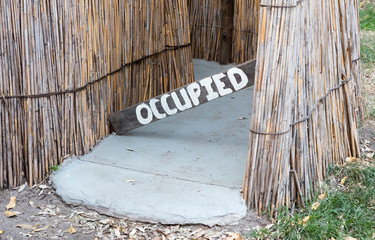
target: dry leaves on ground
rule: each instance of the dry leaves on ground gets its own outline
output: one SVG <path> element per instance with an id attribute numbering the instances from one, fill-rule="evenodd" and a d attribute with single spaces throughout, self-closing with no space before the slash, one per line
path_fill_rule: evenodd
<path id="1" fill-rule="evenodd" d="M 5 211 L 4 213 L 7 218 L 9 218 L 17 216 L 18 215 L 22 213 L 15 211 Z"/>
<path id="2" fill-rule="evenodd" d="M 346 240 L 357 240 L 357 238 L 354 238 L 350 236 L 349 236 L 344 239 Z"/>
<path id="3" fill-rule="evenodd" d="M 13 196 L 9 198 L 11 199 L 10 200 L 7 206 L 6 205 L 6 210 L 8 210 L 14 208 L 16 205 L 16 198 L 17 197 Z"/>
<path id="4" fill-rule="evenodd" d="M 319 194 L 318 198 L 321 200 L 324 200 L 325 196 L 326 198 L 326 193 L 321 193 L 323 194 Z"/>
<path id="5" fill-rule="evenodd" d="M 314 210 L 318 209 L 318 208 L 320 205 L 320 203 L 318 202 L 316 202 L 312 204 L 311 209 Z"/>
<path id="6" fill-rule="evenodd" d="M 77 231 L 76 229 L 71 226 L 65 231 L 71 234 L 75 234 Z"/>
<path id="7" fill-rule="evenodd" d="M 12 197 L 8 205 L 9 209 L 17 208 L 22 210 L 22 215 L 12 220 L 15 228 L 19 230 L 6 231 L 5 235 L 15 237 L 15 234 L 19 234 L 23 237 L 41 239 L 59 239 L 63 238 L 70 239 L 74 233 L 74 238 L 83 239 L 101 239 L 105 240 L 120 239 L 143 239 L 150 240 L 189 239 L 206 240 L 210 239 L 231 240 L 243 240 L 242 236 L 238 232 L 229 231 L 224 228 L 218 227 L 208 227 L 200 225 L 168 225 L 144 223 L 132 221 L 124 218 L 117 218 L 102 215 L 94 211 L 77 209 L 58 204 L 54 205 L 57 201 L 51 201 L 53 189 L 46 185 L 39 185 L 26 189 L 28 191 L 35 191 L 36 198 L 23 198 L 19 196 L 27 194 L 23 187 L 21 195 L 17 195 L 17 199 Z M 10 218 L 21 214 L 21 212 L 6 210 L 5 215 Z M 25 209 L 31 209 L 27 212 Z"/>
<path id="8" fill-rule="evenodd" d="M 346 176 L 342 178 L 340 182 L 341 185 L 344 185 L 346 181 L 346 179 L 349 177 L 347 176 Z"/>
<path id="9" fill-rule="evenodd" d="M 310 219 L 310 216 L 308 216 L 304 217 L 301 221 L 300 219 L 299 224 L 303 224 L 303 226 L 306 226 Z"/>
<path id="10" fill-rule="evenodd" d="M 353 157 L 347 157 L 345 160 L 345 162 L 350 164 L 353 163 L 359 163 L 361 160 L 359 158 Z"/>

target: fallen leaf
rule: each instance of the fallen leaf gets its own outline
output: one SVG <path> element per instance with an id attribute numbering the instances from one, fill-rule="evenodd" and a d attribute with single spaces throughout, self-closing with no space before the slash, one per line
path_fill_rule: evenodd
<path id="1" fill-rule="evenodd" d="M 33 230 L 35 227 L 29 224 L 19 224 L 15 226 L 25 230 Z"/>
<path id="2" fill-rule="evenodd" d="M 192 233 L 193 239 L 198 239 L 204 236 L 206 232 L 206 231 L 200 228 L 196 230 Z M 164 235 L 164 233 L 160 231 L 157 231 L 160 233 Z"/>
<path id="3" fill-rule="evenodd" d="M 324 192 L 323 194 L 319 194 L 318 198 L 321 200 L 323 200 L 326 196 L 326 195 Z"/>
<path id="4" fill-rule="evenodd" d="M 274 225 L 275 224 L 270 224 L 265 227 L 267 229 L 271 229 Z"/>
<path id="5" fill-rule="evenodd" d="M 34 232 L 38 232 L 43 231 L 48 229 L 51 225 L 48 225 L 44 226 L 45 227 L 35 229 Z"/>
<path id="6" fill-rule="evenodd" d="M 121 236 L 121 232 L 120 232 L 119 228 L 116 228 L 115 227 L 114 232 L 116 236 L 116 237 L 120 237 Z"/>
<path id="7" fill-rule="evenodd" d="M 306 217 L 299 221 L 299 224 L 303 224 L 303 226 L 306 226 L 309 220 L 310 220 L 310 216 L 306 216 Z"/>
<path id="8" fill-rule="evenodd" d="M 18 214 L 20 214 L 20 212 L 14 211 L 6 211 L 4 212 L 6 217 L 9 218 L 16 216 Z"/>
<path id="9" fill-rule="evenodd" d="M 18 193 L 22 192 L 25 188 L 27 185 L 27 181 L 25 184 L 21 185 L 19 189 L 18 188 Z"/>
<path id="10" fill-rule="evenodd" d="M 346 176 L 342 178 L 340 182 L 341 185 L 344 185 L 345 182 L 348 177 L 349 176 Z"/>
<path id="11" fill-rule="evenodd" d="M 366 158 L 371 158 L 369 159 L 374 158 L 375 158 L 375 153 L 373 152 L 366 152 L 365 154 Z"/>
<path id="12" fill-rule="evenodd" d="M 316 202 L 312 204 L 311 209 L 314 210 L 318 209 L 318 208 L 320 205 L 320 203 L 318 202 Z"/>
<path id="13" fill-rule="evenodd" d="M 110 221 L 110 219 L 104 219 L 102 220 L 101 220 L 98 222 L 104 225 L 108 224 Z"/>
<path id="14" fill-rule="evenodd" d="M 34 215 L 38 216 L 36 215 L 41 215 L 45 216 L 47 215 L 51 216 L 55 216 L 57 215 L 55 211 L 53 209 L 47 208 L 42 211 L 40 211 L 36 214 Z"/>
<path id="15" fill-rule="evenodd" d="M 344 239 L 346 240 L 357 240 L 357 238 L 354 238 L 349 236 Z"/>
<path id="16" fill-rule="evenodd" d="M 132 230 L 129 235 L 132 236 L 135 234 L 137 230 L 136 229 L 132 229 Z"/>
<path id="17" fill-rule="evenodd" d="M 44 190 L 45 189 L 49 189 L 50 187 L 46 185 L 39 185 L 39 188 Z"/>
<path id="18" fill-rule="evenodd" d="M 20 234 L 24 236 L 29 238 L 34 236 L 30 233 L 26 233 L 20 232 Z"/>
<path id="19" fill-rule="evenodd" d="M 7 210 L 14 208 L 16 205 L 16 197 L 14 196 L 13 195 L 10 199 L 10 200 L 7 206 L 6 207 Z"/>
<path id="20" fill-rule="evenodd" d="M 336 164 L 336 166 L 341 167 L 343 167 L 347 165 L 347 163 L 345 163 L 345 162 L 341 164 L 339 160 Z"/>
<path id="21" fill-rule="evenodd" d="M 355 163 L 360 162 L 360 159 L 355 157 L 347 157 L 345 160 L 346 163 Z"/>
<path id="22" fill-rule="evenodd" d="M 226 240 L 242 240 L 242 236 L 240 234 L 236 233 L 235 233 L 233 234 L 232 234 L 229 236 L 224 239 Z"/>
<path id="23" fill-rule="evenodd" d="M 303 220 L 303 226 L 306 226 L 309 220 L 310 220 L 310 216 L 306 216 Z"/>
<path id="24" fill-rule="evenodd" d="M 77 231 L 76 229 L 71 226 L 65 231 L 71 234 L 75 234 Z"/>

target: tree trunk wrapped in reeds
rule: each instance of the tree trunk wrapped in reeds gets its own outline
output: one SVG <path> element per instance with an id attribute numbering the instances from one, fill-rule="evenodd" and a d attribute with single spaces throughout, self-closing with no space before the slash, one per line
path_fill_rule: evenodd
<path id="1" fill-rule="evenodd" d="M 89 152 L 98 140 L 110 132 L 108 121 L 109 114 L 177 87 L 193 82 L 192 56 L 190 46 L 189 20 L 186 0 L 164 0 L 158 1 L 146 0 L 105 1 L 69 0 L 65 1 L 55 0 L 9 0 L 0 2 L 0 173 L 0 189 L 20 185 L 25 179 L 31 184 L 39 182 L 45 177 L 49 167 L 61 163 L 64 156 L 74 154 L 78 155 Z"/>
<path id="2" fill-rule="evenodd" d="M 358 41 L 358 0 L 304 1 L 261 0 L 260 27 L 254 95 L 254 104 L 251 123 L 249 150 L 243 192 L 249 206 L 255 208 L 260 215 L 269 207 L 273 212 L 283 205 L 303 204 L 303 197 L 311 198 L 313 190 L 319 190 L 329 165 L 343 162 L 347 156 L 359 156 L 357 128 L 357 100 L 359 96 Z"/>
<path id="3" fill-rule="evenodd" d="M 223 43 L 224 31 L 228 30 L 232 31 L 231 38 L 231 53 L 228 60 L 229 62 L 242 63 L 255 58 L 257 51 L 257 46 L 259 18 L 259 0 L 188 0 L 189 7 L 193 56 L 195 58 L 201 58 L 212 61 L 223 62 L 221 54 L 223 50 Z M 232 1 L 233 5 L 229 4 L 232 8 L 233 13 L 231 15 L 233 19 L 231 24 L 225 24 L 223 11 L 228 11 L 226 3 Z"/>

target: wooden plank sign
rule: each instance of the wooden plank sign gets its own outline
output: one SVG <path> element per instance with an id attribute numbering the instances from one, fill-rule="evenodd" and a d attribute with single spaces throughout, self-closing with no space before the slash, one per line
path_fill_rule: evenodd
<path id="1" fill-rule="evenodd" d="M 116 133 L 121 135 L 130 130 L 137 128 L 178 113 L 198 106 L 218 98 L 232 93 L 248 87 L 254 84 L 255 68 L 256 60 L 253 60 L 232 68 L 227 71 L 203 79 L 197 82 L 192 83 L 164 94 L 158 96 L 147 101 L 130 107 L 110 115 L 110 121 Z"/>

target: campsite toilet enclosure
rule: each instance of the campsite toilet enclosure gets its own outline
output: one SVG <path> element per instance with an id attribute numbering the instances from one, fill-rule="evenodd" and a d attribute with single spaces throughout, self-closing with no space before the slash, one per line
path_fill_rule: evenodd
<path id="1" fill-rule="evenodd" d="M 0 188 L 16 187 L 26 180 L 33 185 L 45 177 L 49 167 L 61 163 L 65 155 L 86 153 L 103 137 L 111 133 L 108 118 L 112 113 L 192 82 L 193 78 L 192 57 L 240 63 L 256 58 L 253 114 L 251 121 L 248 159 L 245 171 L 243 193 L 248 205 L 262 212 L 269 206 L 273 210 L 281 205 L 303 204 L 303 197 L 310 198 L 313 190 L 319 188 L 329 165 L 338 162 L 343 162 L 346 156 L 359 156 L 357 129 L 356 124 L 361 111 L 358 102 L 360 96 L 359 21 L 357 0 L 310 1 L 254 0 L 217 1 L 173 0 L 147 1 L 140 0 L 112 1 L 54 1 L 42 0 L 26 1 L 1 1 L 0 6 L 1 31 L 0 36 L 0 142 Z"/>

